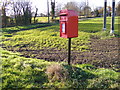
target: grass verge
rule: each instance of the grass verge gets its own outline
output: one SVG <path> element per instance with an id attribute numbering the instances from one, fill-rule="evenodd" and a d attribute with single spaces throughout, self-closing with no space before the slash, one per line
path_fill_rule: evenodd
<path id="1" fill-rule="evenodd" d="M 6 89 L 21 88 L 53 88 L 51 89 L 60 88 L 78 88 L 85 89 L 89 88 L 93 89 L 97 88 L 98 89 L 119 89 L 120 79 L 120 73 L 114 71 L 110 69 L 101 68 L 97 68 L 89 64 L 79 64 L 70 66 L 64 63 L 49 62 L 47 61 L 37 59 L 27 58 L 21 57 L 19 53 L 15 53 L 11 52 L 1 49 L 2 53 L 2 73 L 0 76 L 1 79 L 2 77 L 2 89 Z"/>

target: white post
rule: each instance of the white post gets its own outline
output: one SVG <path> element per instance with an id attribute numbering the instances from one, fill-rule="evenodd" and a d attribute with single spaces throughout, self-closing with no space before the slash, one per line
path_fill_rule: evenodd
<path id="1" fill-rule="evenodd" d="M 104 20 L 103 29 L 105 32 L 106 28 L 106 12 L 107 4 L 107 0 L 104 0 Z"/>
<path id="2" fill-rule="evenodd" d="M 110 34 L 114 34 L 114 28 L 115 16 L 115 0 L 112 0 L 112 16 L 111 25 L 111 29 Z"/>

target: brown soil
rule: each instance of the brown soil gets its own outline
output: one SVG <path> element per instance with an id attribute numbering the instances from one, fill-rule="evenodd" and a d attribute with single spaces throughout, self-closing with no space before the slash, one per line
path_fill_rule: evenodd
<path id="1" fill-rule="evenodd" d="M 98 39 L 90 39 L 91 43 L 89 43 L 89 44 L 91 48 L 89 51 L 82 52 L 76 51 L 72 51 L 71 56 L 71 63 L 74 64 L 78 64 L 76 63 L 83 64 L 88 63 L 96 66 L 97 67 L 112 68 L 116 70 L 116 71 L 120 71 L 120 38 L 113 38 L 109 39 L 102 40 Z M 35 58 L 42 59 L 49 61 L 66 61 L 67 63 L 67 51 L 65 50 L 58 50 L 55 48 L 49 49 L 47 48 L 39 50 L 32 50 L 24 49 L 20 48 L 19 50 L 11 50 L 14 51 L 21 52 L 23 55 L 22 56 Z"/>

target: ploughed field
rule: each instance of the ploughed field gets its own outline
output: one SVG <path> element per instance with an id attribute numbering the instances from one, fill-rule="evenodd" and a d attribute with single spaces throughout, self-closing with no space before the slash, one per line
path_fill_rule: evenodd
<path id="1" fill-rule="evenodd" d="M 120 54 L 119 56 L 120 50 L 120 35 L 119 28 L 118 27 L 120 23 L 118 23 L 118 17 L 115 18 L 116 22 L 115 23 L 115 36 L 110 36 L 109 34 L 110 30 L 110 26 L 111 20 L 109 16 L 107 19 L 107 29 L 106 31 L 102 31 L 103 23 L 103 18 L 98 18 L 86 20 L 83 20 L 79 21 L 79 37 L 75 38 L 72 38 L 72 46 L 71 51 L 72 49 L 71 58 L 71 63 L 74 64 L 83 64 L 88 63 L 96 66 L 97 67 L 111 68 L 115 70 L 116 71 L 120 71 Z M 43 59 L 49 61 L 55 61 L 59 62 L 63 61 L 67 62 L 68 41 L 68 39 L 66 39 L 59 37 L 59 24 L 50 24 L 52 25 L 44 24 L 36 24 L 38 25 L 26 26 L 19 26 L 13 27 L 3 28 L 2 41 L 2 48 L 3 48 L 10 51 L 16 52 L 20 52 L 22 57 L 23 56 L 29 58 L 29 57 L 32 58 Z"/>

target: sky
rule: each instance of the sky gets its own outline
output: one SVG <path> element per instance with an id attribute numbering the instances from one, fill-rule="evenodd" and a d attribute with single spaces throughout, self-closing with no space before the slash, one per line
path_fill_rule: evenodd
<path id="1" fill-rule="evenodd" d="M 32 2 L 33 7 L 37 7 L 38 8 L 38 13 L 47 13 L 47 0 L 30 0 Z M 93 9 L 93 8 L 101 6 L 103 7 L 104 6 L 104 0 L 88 0 L 89 3 L 89 6 Z M 63 7 L 67 2 L 70 2 L 70 1 L 75 1 L 75 2 L 82 2 L 82 1 L 85 1 L 85 0 L 55 0 L 56 1 L 56 5 L 60 3 Z M 112 0 L 107 0 L 108 3 L 107 4 L 108 6 L 112 6 Z M 117 4 L 120 0 L 115 0 Z M 51 0 L 48 0 L 50 2 Z M 34 10 L 34 8 L 33 9 Z M 54 1 L 54 0 L 53 0 Z M 87 0 L 86 0 L 87 1 Z"/>

